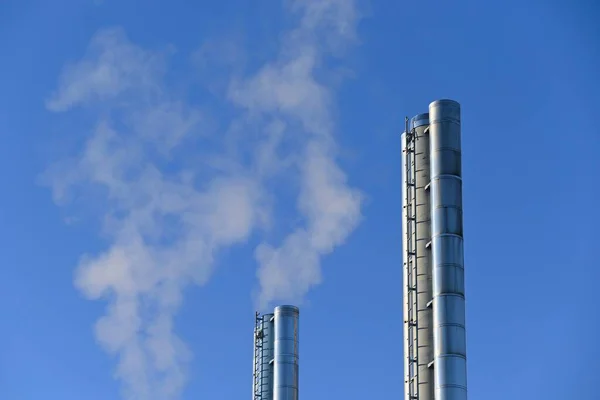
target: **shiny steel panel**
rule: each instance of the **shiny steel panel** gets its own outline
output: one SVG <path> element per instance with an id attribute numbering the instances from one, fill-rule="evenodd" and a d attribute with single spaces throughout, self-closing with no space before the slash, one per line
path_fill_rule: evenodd
<path id="1" fill-rule="evenodd" d="M 462 236 L 463 228 L 462 210 L 454 208 L 437 208 L 432 210 L 432 235 L 435 236 L 445 234 L 453 234 Z"/>
<path id="2" fill-rule="evenodd" d="M 429 105 L 430 123 L 429 129 L 430 141 L 431 173 L 431 185 L 432 253 L 434 354 L 435 400 L 467 400 L 466 349 L 463 240 L 460 123 L 460 104 L 451 100 L 438 100 Z"/>
<path id="3" fill-rule="evenodd" d="M 461 236 L 450 234 L 439 235 L 439 237 L 433 245 L 432 251 L 440 255 L 439 260 L 440 264 L 435 266 L 453 265 L 464 266 L 463 244 L 463 240 Z"/>
<path id="4" fill-rule="evenodd" d="M 462 204 L 462 181 L 454 175 L 439 175 L 431 181 L 432 193 L 434 197 L 433 200 L 436 205 L 436 208 L 446 208 L 450 207 L 460 209 Z"/>
<path id="5" fill-rule="evenodd" d="M 287 305 L 275 307 L 274 330 L 275 334 L 274 349 L 274 373 L 273 400 L 298 400 L 299 392 L 299 368 L 298 364 L 299 358 L 299 311 L 297 307 Z"/>

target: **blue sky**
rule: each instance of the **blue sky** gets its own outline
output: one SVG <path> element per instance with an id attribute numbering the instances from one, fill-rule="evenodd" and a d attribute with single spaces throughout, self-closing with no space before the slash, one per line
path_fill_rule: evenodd
<path id="1" fill-rule="evenodd" d="M 600 366 L 600 315 L 594 290 L 600 277 L 594 239 L 600 215 L 597 207 L 600 139 L 597 127 L 599 47 L 598 6 L 591 1 L 430 2 L 362 1 L 293 2 L 224 0 L 219 2 L 47 1 L 4 1 L 0 7 L 0 136 L 1 140 L 0 253 L 0 398 L 19 400 L 250 398 L 252 326 L 254 308 L 288 301 L 301 303 L 301 392 L 304 399 L 400 398 L 402 392 L 400 135 L 404 116 L 425 112 L 431 100 L 451 97 L 462 103 L 469 393 L 472 399 L 568 398 L 597 399 L 592 380 Z"/>

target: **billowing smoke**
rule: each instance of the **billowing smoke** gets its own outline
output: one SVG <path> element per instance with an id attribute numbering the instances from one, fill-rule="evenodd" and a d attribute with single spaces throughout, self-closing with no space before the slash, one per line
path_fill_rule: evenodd
<path id="1" fill-rule="evenodd" d="M 254 113 L 266 114 L 271 118 L 280 118 L 297 124 L 297 129 L 287 133 L 303 137 L 302 148 L 296 164 L 300 173 L 300 192 L 297 207 L 305 221 L 305 225 L 291 232 L 277 248 L 264 242 L 256 250 L 256 258 L 259 264 L 258 276 L 261 288 L 258 300 L 260 305 L 264 306 L 275 300 L 299 302 L 310 287 L 321 282 L 320 258 L 344 242 L 360 221 L 362 194 L 347 185 L 345 174 L 335 162 L 336 149 L 333 136 L 332 101 L 330 90 L 316 79 L 315 73 L 322 64 L 324 56 L 331 53 L 338 53 L 350 42 L 354 40 L 357 15 L 353 2 L 344 0 L 328 0 L 324 1 L 297 1 L 292 5 L 295 10 L 303 13 L 298 27 L 285 36 L 278 59 L 265 65 L 256 75 L 241 82 L 236 82 L 231 86 L 230 99 Z"/>
<path id="2" fill-rule="evenodd" d="M 150 51 L 131 43 L 121 28 L 98 31 L 82 59 L 65 67 L 56 91 L 47 101 L 47 108 L 57 113 L 84 109 L 96 119 L 81 149 L 72 158 L 56 162 L 42 177 L 51 188 L 56 202 L 67 207 L 80 199 L 94 204 L 93 210 L 101 209 L 102 233 L 111 243 L 103 253 L 82 256 L 75 275 L 75 285 L 87 298 L 107 301 L 106 313 L 95 324 L 95 334 L 100 344 L 119 359 L 116 374 L 123 382 L 125 399 L 177 399 L 186 380 L 186 365 L 192 355 L 174 331 L 173 318 L 181 302 L 182 289 L 189 283 L 206 284 L 213 270 L 213 256 L 222 248 L 246 241 L 253 234 L 267 231 L 274 223 L 279 185 L 285 184 L 298 190 L 296 209 L 300 224 L 278 243 L 261 243 L 255 251 L 258 266 L 259 294 L 257 300 L 262 308 L 277 300 L 300 302 L 307 291 L 321 280 L 320 258 L 342 243 L 361 220 L 361 193 L 347 185 L 345 174 L 337 164 L 332 113 L 333 96 L 328 86 L 317 79 L 315 73 L 325 68 L 324 56 L 339 53 L 355 38 L 356 11 L 351 1 L 335 0 L 290 2 L 290 11 L 299 15 L 299 26 L 285 34 L 278 56 L 249 77 L 232 77 L 225 98 L 239 110 L 226 132 L 215 132 L 205 111 L 185 101 L 166 81 L 168 52 Z M 235 141 L 240 132 L 259 132 L 251 140 Z"/>

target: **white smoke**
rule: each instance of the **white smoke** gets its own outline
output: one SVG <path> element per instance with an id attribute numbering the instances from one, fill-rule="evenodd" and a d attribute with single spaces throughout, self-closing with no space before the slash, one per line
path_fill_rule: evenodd
<path id="1" fill-rule="evenodd" d="M 257 74 L 246 79 L 232 79 L 227 97 L 243 110 L 225 135 L 212 135 L 203 112 L 178 98 L 165 82 L 167 53 L 145 50 L 130 42 L 121 29 L 102 30 L 95 36 L 82 60 L 65 67 L 57 90 L 46 103 L 49 110 L 61 113 L 84 105 L 98 118 L 81 151 L 71 159 L 59 161 L 44 174 L 44 182 L 52 187 L 54 200 L 63 206 L 76 199 L 102 203 L 103 234 L 110 240 L 110 246 L 100 254 L 83 256 L 76 270 L 75 284 L 87 298 L 108 301 L 106 313 L 95 325 L 95 335 L 103 347 L 118 358 L 116 376 L 124 382 L 124 399 L 177 399 L 186 381 L 186 366 L 192 355 L 174 332 L 173 318 L 181 302 L 182 289 L 187 283 L 206 284 L 213 270 L 213 255 L 221 248 L 245 242 L 257 228 L 266 228 L 273 222 L 273 177 L 279 175 L 291 182 L 300 182 L 297 209 L 305 224 L 291 232 L 277 248 L 263 242 L 256 250 L 261 307 L 277 300 L 300 302 L 304 294 L 321 280 L 320 258 L 344 241 L 360 221 L 361 194 L 347 185 L 344 173 L 336 163 L 336 148 L 333 136 L 332 93 L 314 77 L 327 52 L 338 52 L 353 39 L 356 14 L 351 0 L 292 1 L 290 10 L 301 15 L 300 26 L 287 34 L 277 59 L 263 66 Z M 259 132 L 258 140 L 245 140 L 242 155 L 234 136 L 245 130 Z M 195 144 L 202 161 L 172 162 Z M 222 137 L 228 138 L 220 147 L 214 145 Z M 285 149 L 283 143 L 294 143 L 293 149 Z M 250 162 L 242 156 L 250 153 Z"/>
<path id="2" fill-rule="evenodd" d="M 320 257 L 344 242 L 360 221 L 362 197 L 361 193 L 347 185 L 345 175 L 335 161 L 336 150 L 333 136 L 332 97 L 330 90 L 316 79 L 315 75 L 320 64 L 328 53 L 341 51 L 345 45 L 354 40 L 357 14 L 352 0 L 322 0 L 318 1 L 297 1 L 292 4 L 294 11 L 302 13 L 300 25 L 285 37 L 277 60 L 267 64 L 255 75 L 242 82 L 234 82 L 230 89 L 230 99 L 254 113 L 266 114 L 272 118 L 280 118 L 300 124 L 300 128 L 287 133 L 303 137 L 302 149 L 296 163 L 301 177 L 300 193 L 297 207 L 307 223 L 288 235 L 278 248 L 263 242 L 256 250 L 256 258 L 259 263 L 258 276 L 261 288 L 258 300 L 263 307 L 275 300 L 301 302 L 304 295 L 311 287 L 321 282 Z"/>

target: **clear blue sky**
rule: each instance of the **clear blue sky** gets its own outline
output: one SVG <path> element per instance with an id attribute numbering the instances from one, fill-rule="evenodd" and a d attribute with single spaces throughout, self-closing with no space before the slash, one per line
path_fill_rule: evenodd
<path id="1" fill-rule="evenodd" d="M 292 10 L 288 2 L 268 0 L 167 1 L 20 0 L 0 4 L 0 243 L 0 398 L 10 400 L 117 400 L 128 386 L 141 399 L 176 399 L 160 391 L 181 390 L 181 399 L 250 399 L 253 313 L 256 305 L 301 300 L 301 395 L 303 399 L 401 399 L 402 393 L 400 134 L 404 117 L 427 111 L 429 101 L 449 97 L 462 103 L 469 396 L 473 399 L 598 399 L 594 386 L 600 366 L 600 316 L 597 292 L 600 270 L 596 247 L 600 169 L 599 91 L 600 7 L 593 1 L 412 2 L 392 1 L 327 1 Z"/>

